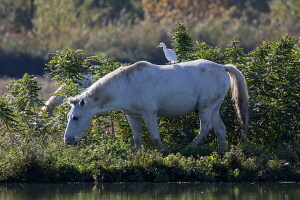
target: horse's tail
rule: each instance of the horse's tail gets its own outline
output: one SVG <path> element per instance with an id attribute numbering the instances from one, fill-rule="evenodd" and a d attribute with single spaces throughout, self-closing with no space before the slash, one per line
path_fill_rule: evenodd
<path id="1" fill-rule="evenodd" d="M 50 97 L 42 108 L 41 111 L 45 113 L 48 113 L 50 117 L 53 113 L 53 112 L 57 106 L 63 103 L 64 97 L 60 96 L 57 96 L 59 91 L 61 91 L 63 89 L 63 85 L 59 87 Z"/>
<path id="2" fill-rule="evenodd" d="M 226 70 L 228 73 L 230 77 L 231 86 L 232 100 L 234 101 L 236 110 L 238 116 L 242 122 L 242 128 L 244 132 L 245 133 L 247 129 L 249 120 L 249 112 L 248 107 L 249 103 L 249 99 L 246 81 L 243 75 L 234 65 L 228 64 L 229 65 L 225 65 Z"/>

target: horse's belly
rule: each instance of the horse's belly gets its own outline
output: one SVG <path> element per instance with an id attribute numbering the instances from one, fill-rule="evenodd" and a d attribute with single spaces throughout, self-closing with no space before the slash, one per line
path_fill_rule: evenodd
<path id="1" fill-rule="evenodd" d="M 176 110 L 168 109 L 169 110 L 165 109 L 160 109 L 162 110 L 158 110 L 157 115 L 159 117 L 172 117 L 185 115 L 191 113 L 192 111 L 196 111 L 196 109 L 174 109 Z"/>
<path id="2" fill-rule="evenodd" d="M 178 99 L 167 99 L 164 101 L 163 102 L 159 102 L 157 111 L 157 115 L 160 117 L 167 117 L 176 116 L 185 115 L 198 109 L 197 106 L 197 100 L 196 98 L 192 98 L 188 99 L 176 98 Z"/>

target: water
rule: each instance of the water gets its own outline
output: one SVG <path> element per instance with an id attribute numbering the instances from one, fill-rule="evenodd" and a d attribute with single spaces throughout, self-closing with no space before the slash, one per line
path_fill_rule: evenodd
<path id="1" fill-rule="evenodd" d="M 109 183 L 105 184 L 22 184 L 0 184 L 0 200 L 70 200 L 91 200 L 95 199 L 114 200 L 194 200 L 202 199 L 243 200 L 254 200 L 258 199 L 263 200 L 274 200 L 278 199 L 283 200 L 292 200 L 300 199 L 300 183 L 256 183 L 254 184 L 248 183 L 168 183 Z"/>

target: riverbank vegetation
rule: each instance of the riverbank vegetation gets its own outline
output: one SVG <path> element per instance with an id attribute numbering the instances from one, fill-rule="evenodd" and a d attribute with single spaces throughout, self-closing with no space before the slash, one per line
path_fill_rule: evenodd
<path id="1" fill-rule="evenodd" d="M 193 42 L 187 32 L 188 28 L 181 22 L 173 28 L 172 43 L 175 51 L 182 61 L 204 58 L 224 64 L 229 63 L 235 64 L 245 75 L 248 85 L 251 102 L 250 110 L 251 114 L 250 125 L 247 133 L 244 137 L 235 114 L 229 94 L 225 99 L 221 109 L 221 114 L 227 129 L 227 152 L 217 153 L 217 139 L 213 133 L 209 134 L 201 144 L 195 149 L 185 149 L 186 145 L 195 137 L 199 129 L 197 113 L 175 118 L 160 118 L 159 123 L 162 141 L 168 148 L 163 151 L 156 151 L 153 147 L 147 130 L 143 127 L 143 148 L 135 151 L 132 139 L 132 132 L 126 119 L 120 111 L 115 111 L 95 116 L 93 120 L 93 126 L 85 135 L 79 146 L 64 146 L 63 141 L 63 135 L 67 122 L 66 117 L 70 107 L 65 103 L 59 106 L 52 117 L 39 111 L 44 102 L 40 97 L 41 85 L 33 75 L 25 74 L 21 80 L 10 80 L 6 87 L 7 93 L 0 98 L 0 118 L 1 124 L 0 147 L 0 182 L 41 182 L 45 183 L 60 182 L 161 182 L 176 181 L 236 182 L 243 181 L 300 181 L 299 145 L 300 141 L 299 133 L 300 127 L 299 105 L 300 99 L 300 73 L 299 69 L 300 55 L 299 41 L 287 33 L 275 42 L 264 42 L 256 48 L 248 53 L 239 46 L 239 42 L 234 37 L 225 49 L 209 45 L 203 42 Z M 65 84 L 65 88 L 58 94 L 65 97 L 74 96 L 82 91 L 76 87 L 78 76 L 85 74 L 93 74 L 98 78 L 122 65 L 126 65 L 104 55 L 87 56 L 83 50 L 66 49 L 57 51 L 50 55 L 51 59 L 46 65 L 56 83 Z M 181 40 L 177 38 L 186 38 Z"/>
<path id="2" fill-rule="evenodd" d="M 3 0 L 0 6 L 0 60 L 1 74 L 20 78 L 25 72 L 37 75 L 43 75 L 43 62 L 48 62 L 48 54 L 64 48 L 82 49 L 89 55 L 105 53 L 109 57 L 113 57 L 122 62 L 135 62 L 141 60 L 145 60 L 159 64 L 163 64 L 164 56 L 156 47 L 163 40 L 169 47 L 172 29 L 178 22 L 184 22 L 189 28 L 189 33 L 194 41 L 205 41 L 207 44 L 225 49 L 230 39 L 234 37 L 240 41 L 240 46 L 247 52 L 251 51 L 264 41 L 275 41 L 286 33 L 299 37 L 299 30 L 300 4 L 298 0 L 206 0 L 201 1 L 189 0 L 178 0 L 174 1 L 164 0 L 155 1 L 151 0 L 133 0 L 129 1 L 111 0 L 54 0 L 45 2 L 44 0 Z"/>

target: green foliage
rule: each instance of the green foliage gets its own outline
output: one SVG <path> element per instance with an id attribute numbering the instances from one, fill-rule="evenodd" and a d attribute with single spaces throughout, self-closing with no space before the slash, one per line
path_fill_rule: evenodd
<path id="1" fill-rule="evenodd" d="M 9 129 L 11 134 L 16 131 L 21 131 L 25 133 L 29 133 L 33 130 L 40 131 L 41 126 L 40 125 L 41 120 L 38 114 L 40 106 L 44 105 L 42 101 L 39 97 L 41 88 L 41 84 L 37 82 L 36 77 L 28 75 L 29 74 L 24 74 L 23 78 L 19 80 L 10 80 L 6 87 L 8 91 L 3 99 L 2 97 L 3 102 L 2 107 L 3 108 L 1 112 L 2 119 L 5 123 L 3 125 L 9 125 L 12 127 L 6 127 L 6 129 Z M 10 118 L 10 122 L 6 121 Z M 9 111 L 13 111 L 9 114 L 8 113 Z"/>
<path id="2" fill-rule="evenodd" d="M 178 23 L 177 26 L 174 27 L 172 34 L 172 43 L 174 51 L 176 54 L 179 62 L 187 61 L 191 59 L 193 56 L 194 49 L 193 46 L 193 42 L 191 36 L 187 34 L 187 27 L 182 23 Z"/>
<path id="3" fill-rule="evenodd" d="M 270 150 L 274 148 L 279 147 L 299 144 L 299 134 L 297 133 L 299 129 L 299 91 L 299 43 L 293 40 L 290 35 L 285 35 L 278 42 L 264 43 L 256 49 L 249 53 L 249 57 L 252 61 L 248 66 L 246 73 L 249 81 L 249 89 L 252 97 L 252 111 L 251 136 L 255 143 L 260 143 L 270 148 Z"/>
<path id="4" fill-rule="evenodd" d="M 69 85 L 67 84 L 74 83 L 79 84 L 78 80 L 80 80 L 83 74 L 84 70 L 87 66 L 88 62 L 85 55 L 83 50 L 77 50 L 68 49 L 64 50 L 60 50 L 50 54 L 51 59 L 48 64 L 46 64 L 48 70 L 50 70 L 50 72 L 46 75 L 49 77 L 53 77 L 54 80 L 59 84 L 64 84 Z"/>
<path id="5" fill-rule="evenodd" d="M 91 65 L 89 69 L 92 74 L 95 74 L 95 79 L 98 79 L 118 68 L 122 66 L 123 64 L 120 62 L 115 61 L 115 59 L 113 58 L 108 58 L 103 54 L 98 56 L 98 55 L 89 58 L 93 61 L 97 63 L 96 65 Z"/>
<path id="6" fill-rule="evenodd" d="M 204 59 L 212 61 L 218 63 L 222 63 L 224 58 L 224 56 L 221 50 L 221 48 L 211 46 L 204 42 L 202 42 L 196 41 L 195 50 L 195 59 Z"/>
<path id="7" fill-rule="evenodd" d="M 9 104 L 13 109 L 15 113 L 18 113 L 18 116 L 22 115 L 25 117 L 32 116 L 36 116 L 37 108 L 38 107 L 42 105 L 43 105 L 43 103 L 39 98 L 41 88 L 41 84 L 37 82 L 36 77 L 28 75 L 29 74 L 24 74 L 23 78 L 19 80 L 10 80 L 6 88 L 10 91 L 6 94 L 6 98 Z"/>
<path id="8" fill-rule="evenodd" d="M 193 113 L 185 116 L 175 117 L 164 117 L 159 119 L 159 130 L 164 144 L 168 146 L 179 147 L 184 147 L 188 145 L 196 136 L 198 134 L 199 128 L 199 117 L 198 113 Z"/>
<path id="9" fill-rule="evenodd" d="M 23 78 L 19 80 L 10 80 L 6 88 L 10 91 L 7 94 L 8 99 L 10 104 L 11 104 L 20 112 L 25 110 L 29 111 L 30 110 L 36 111 L 36 106 L 40 106 L 44 104 L 42 102 L 39 98 L 40 91 L 42 86 L 41 85 L 41 84 L 37 82 L 36 77 L 30 75 L 26 73 L 27 74 L 24 74 Z"/>
<path id="10" fill-rule="evenodd" d="M 73 147 L 63 146 L 55 141 L 47 139 L 45 147 L 38 141 L 27 142 L 25 138 L 21 137 L 16 146 L 7 146 L 5 152 L 7 156 L 0 158 L 2 165 L 0 169 L 0 182 L 50 183 L 81 182 L 165 182 L 190 181 L 207 182 L 272 181 L 299 181 L 299 173 L 292 163 L 286 160 L 273 157 L 266 158 L 266 154 L 262 152 L 254 157 L 248 157 L 240 148 L 234 147 L 224 155 L 219 155 L 215 152 L 205 156 L 198 157 L 184 156 L 180 153 L 173 154 L 163 153 L 151 150 L 143 150 L 135 151 L 125 143 L 114 137 L 104 138 L 96 145 L 83 145 L 79 147 Z M 0 152 L 4 154 L 4 149 L 0 147 Z M 0 145 L 7 145 L 8 139 L 5 143 Z"/>
<path id="11" fill-rule="evenodd" d="M 226 62 L 226 63 L 230 63 L 239 66 L 241 64 L 245 63 L 246 57 L 245 52 L 244 54 L 244 49 L 239 47 L 239 41 L 236 40 L 236 38 L 233 38 L 228 45 L 224 54 Z"/>
<path id="12" fill-rule="evenodd" d="M 0 132 L 2 136 L 3 135 L 8 132 L 11 133 L 14 131 L 17 131 L 15 130 L 17 127 L 17 121 L 14 119 L 15 117 L 14 113 L 13 115 L 13 110 L 9 107 L 8 103 L 4 97 L 1 97 L 0 100 L 0 120 L 1 128 Z"/>

